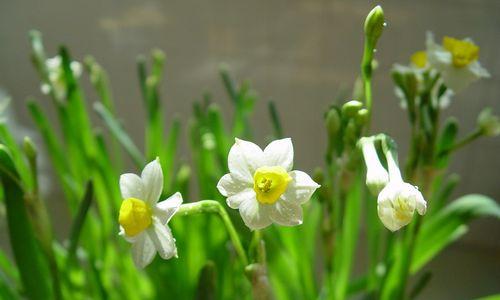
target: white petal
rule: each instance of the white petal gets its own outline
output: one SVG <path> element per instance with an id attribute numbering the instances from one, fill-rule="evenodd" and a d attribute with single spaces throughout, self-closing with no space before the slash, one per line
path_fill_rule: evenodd
<path id="1" fill-rule="evenodd" d="M 228 197 L 226 201 L 228 206 L 234 209 L 238 209 L 243 202 L 249 200 L 247 201 L 252 201 L 257 202 L 255 191 L 251 188 L 247 188 L 240 192 L 229 197 Z"/>
<path id="2" fill-rule="evenodd" d="M 173 257 L 177 257 L 177 250 L 175 244 L 175 240 L 172 235 L 170 228 L 166 225 L 162 225 L 158 219 L 154 218 L 153 223 L 151 227 L 147 229 L 147 233 L 150 238 L 153 242 L 154 246 L 156 250 L 163 259 L 169 259 Z"/>
<path id="3" fill-rule="evenodd" d="M 420 195 L 417 195 L 416 200 L 416 208 L 417 212 L 421 215 L 424 215 L 426 212 L 427 205 L 426 202 L 423 197 L 421 193 Z"/>
<path id="4" fill-rule="evenodd" d="M 263 152 L 260 147 L 253 143 L 239 139 L 235 139 L 235 143 L 230 150 L 228 157 L 228 166 L 229 170 L 233 177 L 245 182 L 252 183 L 254 174 L 256 169 L 262 165 Z"/>
<path id="5" fill-rule="evenodd" d="M 281 166 L 287 170 L 287 171 L 291 171 L 293 164 L 294 151 L 292 142 L 290 138 L 283 138 L 285 139 L 276 140 L 270 143 L 264 150 L 264 165 L 269 166 Z"/>
<path id="6" fill-rule="evenodd" d="M 130 243 L 134 243 L 139 239 L 140 235 L 132 236 L 127 236 L 123 227 L 120 224 L 119 236 L 123 237 L 126 241 Z"/>
<path id="7" fill-rule="evenodd" d="M 309 175 L 304 172 L 295 170 L 296 171 L 289 172 L 289 174 L 292 178 L 292 180 L 289 184 L 286 191 L 281 197 L 285 201 L 290 202 L 288 203 L 302 204 L 308 201 L 311 197 L 315 190 L 320 187 L 317 183 L 313 181 Z"/>
<path id="8" fill-rule="evenodd" d="M 162 191 L 163 185 L 163 175 L 162 171 L 161 166 L 158 159 L 155 160 L 147 164 L 143 170 L 141 176 L 144 186 L 145 191 L 143 200 L 147 202 L 151 205 L 154 205 L 158 201 Z"/>
<path id="9" fill-rule="evenodd" d="M 241 203 L 239 208 L 240 214 L 245 224 L 252 230 L 261 229 L 266 227 L 273 223 L 271 219 L 269 215 L 270 213 L 270 209 L 269 205 L 260 205 L 256 199 L 248 199 Z"/>
<path id="10" fill-rule="evenodd" d="M 394 215 L 394 210 L 390 207 L 388 207 L 378 206 L 377 211 L 378 209 L 378 215 L 384 226 L 388 229 L 394 232 L 404 226 L 404 225 L 398 223 Z"/>
<path id="11" fill-rule="evenodd" d="M 236 194 L 244 190 L 244 189 L 252 187 L 251 183 L 245 181 L 239 180 L 233 176 L 229 173 L 230 174 L 225 174 L 219 181 L 217 185 L 217 187 L 219 191 L 223 196 L 228 197 Z"/>
<path id="12" fill-rule="evenodd" d="M 134 198 L 141 200 L 144 199 L 144 188 L 143 183 L 140 177 L 135 174 L 129 173 L 120 176 L 120 182 L 119 182 L 121 193 L 123 199 Z"/>
<path id="13" fill-rule="evenodd" d="M 452 65 L 441 71 L 442 78 L 446 86 L 453 90 L 455 92 L 459 92 L 465 88 L 471 83 L 481 78 L 468 67 L 461 68 L 457 68 Z"/>
<path id="14" fill-rule="evenodd" d="M 176 213 L 183 201 L 182 196 L 179 192 L 177 192 L 171 196 L 167 199 L 157 203 L 154 209 L 154 215 L 159 219 L 162 224 L 165 224 L 169 222 L 172 216 Z"/>
<path id="15" fill-rule="evenodd" d="M 152 240 L 150 239 L 149 235 L 144 232 L 139 234 L 136 241 L 132 244 L 132 257 L 135 264 L 137 268 L 143 268 L 152 262 L 156 253 L 155 247 Z"/>
<path id="16" fill-rule="evenodd" d="M 293 204 L 282 200 L 278 200 L 272 207 L 270 211 L 271 220 L 280 225 L 287 226 L 294 226 L 302 224 L 303 220 L 303 216 L 302 209 L 299 204 Z"/>

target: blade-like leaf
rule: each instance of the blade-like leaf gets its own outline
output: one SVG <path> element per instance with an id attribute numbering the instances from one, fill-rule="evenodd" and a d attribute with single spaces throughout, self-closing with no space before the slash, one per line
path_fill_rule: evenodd
<path id="1" fill-rule="evenodd" d="M 441 251 L 445 247 L 467 232 L 467 223 L 475 218 L 489 216 L 500 218 L 500 207 L 492 198 L 477 194 L 471 194 L 462 197 L 456 200 L 427 220 L 423 224 L 419 235 L 417 238 L 413 261 L 411 267 L 411 272 L 415 273 Z"/>

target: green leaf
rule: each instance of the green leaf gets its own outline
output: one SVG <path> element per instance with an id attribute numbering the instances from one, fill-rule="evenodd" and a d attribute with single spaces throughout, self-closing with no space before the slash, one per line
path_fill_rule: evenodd
<path id="1" fill-rule="evenodd" d="M 437 146 L 436 153 L 441 154 L 436 159 L 436 165 L 441 168 L 445 168 L 448 164 L 450 152 L 446 151 L 452 147 L 456 139 L 458 131 L 458 121 L 453 117 L 447 119 L 446 123 L 444 125 L 443 130 L 438 142 Z"/>
<path id="2" fill-rule="evenodd" d="M 46 261 L 44 261 L 41 250 L 35 238 L 34 232 L 30 222 L 24 200 L 24 193 L 19 184 L 19 176 L 11 156 L 8 150 L 4 145 L 0 145 L 0 175 L 4 190 L 6 208 L 7 212 L 7 220 L 10 242 L 14 253 L 14 257 L 19 270 L 24 292 L 31 299 L 52 299 L 52 293 L 50 283 L 50 278 Z"/>
<path id="3" fill-rule="evenodd" d="M 91 180 L 87 184 L 85 194 L 81 202 L 75 219 L 71 227 L 70 236 L 70 242 L 68 247 L 67 260 L 68 265 L 75 256 L 76 251 L 81 232 L 87 215 L 88 214 L 94 193 L 93 192 L 93 186 Z"/>
<path id="4" fill-rule="evenodd" d="M 467 232 L 467 223 L 476 218 L 489 216 L 497 218 L 500 218 L 500 207 L 492 198 L 477 194 L 470 194 L 457 199 L 442 210 L 424 222 L 416 241 L 416 246 L 410 272 L 414 273 L 421 269 L 429 261 L 448 245 L 459 238 Z"/>
<path id="5" fill-rule="evenodd" d="M 95 110 L 105 123 L 108 127 L 110 131 L 113 135 L 120 143 L 133 160 L 138 168 L 142 168 L 145 162 L 145 158 L 122 127 L 121 125 L 109 111 L 104 107 L 102 103 L 97 102 L 93 104 Z"/>
<path id="6" fill-rule="evenodd" d="M 362 194 L 364 181 L 360 171 L 356 176 L 352 185 L 347 195 L 342 226 L 342 230 L 338 239 L 339 243 L 336 247 L 338 248 L 336 255 L 334 268 L 333 287 L 334 299 L 344 299 L 347 292 L 352 266 L 357 244 L 360 224 L 360 218 L 363 196 Z"/>
<path id="7" fill-rule="evenodd" d="M 276 139 L 283 138 L 283 131 L 280 119 L 274 101 L 272 101 L 272 100 L 268 102 L 268 106 L 271 119 L 273 127 L 274 133 L 273 135 L 275 140 Z"/>

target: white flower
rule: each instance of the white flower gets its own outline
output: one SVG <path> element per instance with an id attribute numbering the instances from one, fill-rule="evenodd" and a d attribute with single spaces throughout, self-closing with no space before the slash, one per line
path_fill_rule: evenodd
<path id="1" fill-rule="evenodd" d="M 367 171 L 366 178 L 366 184 L 370 191 L 373 195 L 377 195 L 387 184 L 389 180 L 389 175 L 386 169 L 382 165 L 377 154 L 373 138 L 367 137 L 369 138 L 363 138 L 359 141 L 361 145 L 364 159 Z"/>
<path id="2" fill-rule="evenodd" d="M 487 70 L 482 67 L 478 61 L 479 55 L 479 47 L 473 43 L 473 41 L 469 39 L 460 40 L 449 37 L 443 37 L 443 45 L 436 44 L 433 37 L 432 33 L 428 32 L 426 41 L 427 51 L 427 58 L 430 65 L 441 73 L 442 79 L 446 86 L 456 92 L 458 92 L 466 87 L 471 83 L 481 78 L 491 77 Z"/>
<path id="3" fill-rule="evenodd" d="M 395 231 L 410 223 L 414 214 L 415 210 L 421 215 L 425 214 L 426 210 L 426 203 L 420 191 L 414 186 L 406 182 L 393 180 L 388 183 L 378 196 L 378 215 L 385 227 L 392 231 Z"/>
<path id="4" fill-rule="evenodd" d="M 119 215 L 120 233 L 128 242 L 132 243 L 132 254 L 135 265 L 141 269 L 151 263 L 157 251 L 163 259 L 168 259 L 172 257 L 177 257 L 177 251 L 171 231 L 167 224 L 171 218 L 177 211 L 183 200 L 181 194 L 177 192 L 164 201 L 158 202 L 158 200 L 161 195 L 163 184 L 163 176 L 160 164 L 158 158 L 145 166 L 140 177 L 135 174 L 128 173 L 120 176 L 120 188 L 122 196 L 124 200 L 121 205 Z"/>
<path id="5" fill-rule="evenodd" d="M 222 177 L 217 186 L 221 194 L 227 197 L 227 205 L 234 209 L 238 209 L 245 224 L 252 230 L 264 228 L 273 223 L 285 226 L 301 225 L 303 218 L 301 204 L 307 202 L 319 185 L 312 180 L 306 173 L 299 171 L 292 171 L 293 163 L 293 146 L 290 137 L 272 142 L 263 150 L 252 142 L 236 139 L 229 153 L 228 160 L 229 173 Z"/>
<path id="6" fill-rule="evenodd" d="M 401 175 L 399 168 L 394 157 L 389 149 L 385 154 L 389 171 L 389 182 L 378 195 L 377 204 L 378 215 L 385 227 L 392 231 L 395 231 L 410 223 L 413 217 L 415 210 L 421 215 L 424 215 L 426 211 L 426 202 L 417 187 L 403 181 Z"/>
<path id="7" fill-rule="evenodd" d="M 64 75 L 64 71 L 62 67 L 62 58 L 58 55 L 54 57 L 47 59 L 45 62 L 48 74 L 48 79 L 51 84 L 45 83 L 41 85 L 41 93 L 48 95 L 51 91 L 51 85 L 54 89 L 54 92 L 57 98 L 61 99 L 66 96 L 66 85 Z M 70 64 L 70 67 L 75 77 L 76 78 L 80 77 L 82 72 L 82 67 L 80 63 L 76 61 L 72 61 Z"/>

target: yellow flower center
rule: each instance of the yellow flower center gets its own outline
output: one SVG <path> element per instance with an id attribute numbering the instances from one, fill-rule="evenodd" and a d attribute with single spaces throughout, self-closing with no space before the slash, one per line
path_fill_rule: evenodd
<path id="1" fill-rule="evenodd" d="M 410 58 L 411 63 L 417 67 L 418 68 L 425 68 L 425 67 L 427 64 L 427 55 L 426 51 L 418 51 L 414 53 Z"/>
<path id="2" fill-rule="evenodd" d="M 407 201 L 398 198 L 395 202 L 393 206 L 393 207 L 395 211 L 395 216 L 398 221 L 405 223 L 409 223 L 413 216 L 413 211 L 411 210 L 409 205 Z"/>
<path id="3" fill-rule="evenodd" d="M 279 198 L 286 190 L 289 183 L 292 179 L 283 167 L 277 166 L 272 167 L 261 167 L 257 169 L 254 175 L 254 190 L 256 193 L 256 197 L 259 202 L 263 204 L 272 204 L 276 202 Z"/>
<path id="4" fill-rule="evenodd" d="M 464 40 L 460 40 L 453 38 L 445 36 L 443 39 L 443 47 L 447 50 L 452 53 L 452 57 L 453 65 L 458 68 L 464 67 L 468 65 L 472 62 L 478 59 L 479 55 L 479 47 L 473 43 L 469 41 Z"/>
<path id="5" fill-rule="evenodd" d="M 123 228 L 127 236 L 134 236 L 138 234 L 151 225 L 152 221 L 152 213 L 151 209 L 148 204 L 141 200 L 134 198 L 128 198 L 123 201 L 120 208 L 119 215 L 119 223 Z"/>

